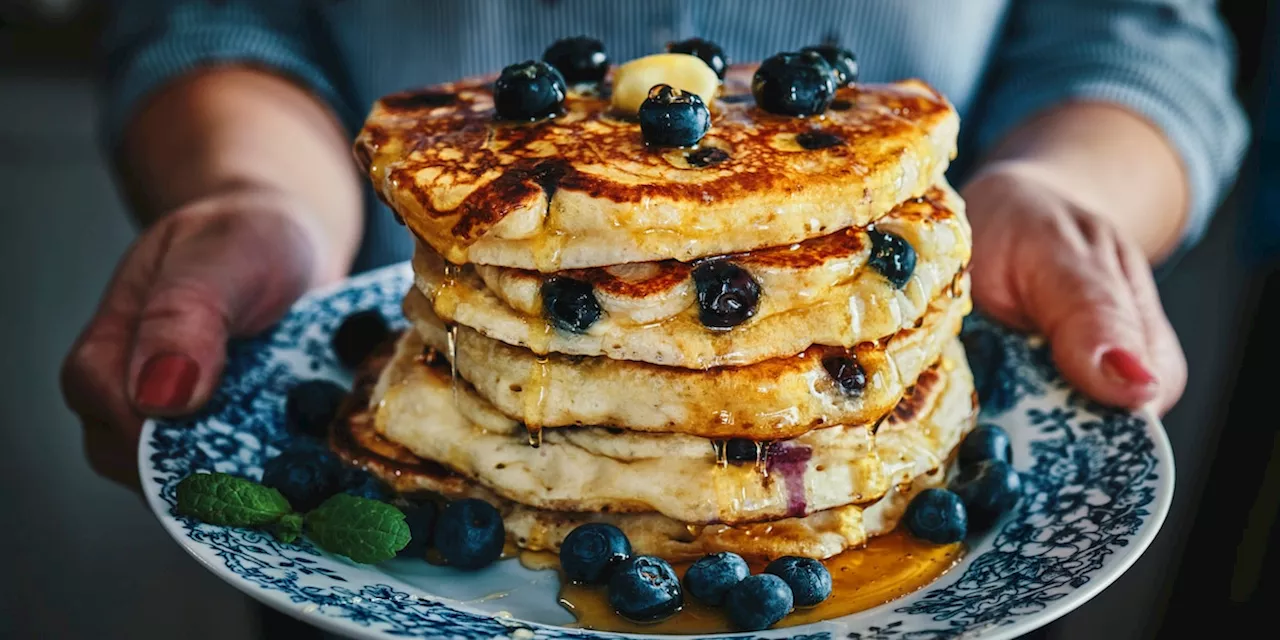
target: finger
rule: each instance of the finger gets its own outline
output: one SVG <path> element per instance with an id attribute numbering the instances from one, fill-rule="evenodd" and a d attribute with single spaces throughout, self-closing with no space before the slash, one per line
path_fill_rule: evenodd
<path id="1" fill-rule="evenodd" d="M 1066 379 L 1086 394 L 1106 404 L 1136 409 L 1157 397 L 1158 384 L 1148 360 L 1146 337 L 1142 317 L 1131 298 L 1130 285 L 1118 262 L 1114 239 L 1098 229 L 1086 228 L 1089 246 L 1093 247 L 1091 264 L 1081 264 L 1082 257 L 1073 251 L 1058 251 L 1044 257 L 1025 271 L 1018 290 L 1025 302 L 1022 306 L 1050 342 L 1055 362 Z"/>
<path id="2" fill-rule="evenodd" d="M 60 385 L 68 405 L 83 421 L 102 425 L 114 431 L 126 442 L 135 442 L 142 422 L 128 399 L 126 388 L 128 356 L 134 337 L 134 328 L 155 264 L 167 241 L 163 235 L 145 235 L 133 244 L 116 269 L 93 316 L 70 349 L 60 370 Z"/>
<path id="3" fill-rule="evenodd" d="M 194 211 L 182 215 L 195 221 L 174 235 L 168 251 L 164 254 L 139 315 L 135 338 L 128 364 L 133 406 L 144 415 L 170 416 L 190 413 L 208 400 L 224 367 L 226 339 L 259 331 L 279 317 L 306 287 L 311 267 L 310 243 L 304 233 L 285 217 L 268 213 L 250 216 Z"/>
<path id="4" fill-rule="evenodd" d="M 1154 408 L 1161 416 L 1174 406 L 1185 390 L 1187 379 L 1187 363 L 1177 335 L 1165 313 L 1153 275 L 1145 257 L 1136 246 L 1127 244 L 1122 247 L 1120 257 L 1121 263 L 1129 280 L 1135 303 L 1142 318 L 1147 340 L 1147 351 L 1154 374 L 1159 381 L 1159 393 L 1153 402 Z"/>

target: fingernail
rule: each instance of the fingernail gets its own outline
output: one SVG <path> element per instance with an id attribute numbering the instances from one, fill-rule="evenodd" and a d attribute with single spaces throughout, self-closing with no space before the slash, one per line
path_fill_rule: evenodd
<path id="1" fill-rule="evenodd" d="M 1101 358 L 1101 368 L 1104 374 L 1119 385 L 1149 386 L 1157 382 L 1155 377 L 1134 354 L 1126 350 L 1118 348 L 1114 348 L 1105 352 Z"/>
<path id="2" fill-rule="evenodd" d="M 192 396 L 199 373 L 199 368 L 195 361 L 185 355 L 173 353 L 155 355 L 145 363 L 140 373 L 136 387 L 135 405 L 144 410 L 173 411 L 186 407 Z"/>

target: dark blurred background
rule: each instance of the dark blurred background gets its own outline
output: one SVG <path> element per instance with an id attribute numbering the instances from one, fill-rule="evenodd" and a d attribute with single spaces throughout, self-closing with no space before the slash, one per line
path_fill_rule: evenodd
<path id="1" fill-rule="evenodd" d="M 63 405 L 56 381 L 61 357 L 95 304 L 116 261 L 134 235 L 96 141 L 93 40 L 98 22 L 97 4 L 78 0 L 0 0 L 0 310 L 0 575 L 0 638 L 262 638 L 260 610 L 187 557 L 162 531 L 139 498 L 94 476 L 83 462 L 78 425 Z M 1235 31 L 1239 52 L 1238 92 L 1253 118 L 1254 142 L 1240 180 L 1200 246 L 1183 258 L 1161 283 L 1166 308 L 1188 354 L 1191 381 L 1182 402 L 1165 418 L 1177 459 L 1177 485 L 1172 512 L 1153 546 L 1117 584 L 1036 636 L 1058 638 L 1146 638 L 1172 636 L 1203 629 L 1222 634 L 1269 628 L 1280 598 L 1280 419 L 1275 406 L 1280 334 L 1280 281 L 1275 272 L 1280 249 L 1280 51 L 1276 46 L 1280 9 L 1274 1 L 1228 0 L 1219 5 Z"/>

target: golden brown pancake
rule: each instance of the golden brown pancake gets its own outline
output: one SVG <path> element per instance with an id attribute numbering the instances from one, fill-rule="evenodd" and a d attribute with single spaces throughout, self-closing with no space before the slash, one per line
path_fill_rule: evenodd
<path id="1" fill-rule="evenodd" d="M 414 259 L 415 279 L 442 319 L 473 328 L 481 334 L 541 353 L 599 356 L 693 369 L 743 365 L 798 353 L 815 344 L 847 347 L 880 339 L 917 324 L 935 298 L 953 287 L 969 261 L 971 240 L 960 197 L 944 184 L 922 198 L 905 202 L 875 224 L 876 230 L 897 235 L 912 245 L 917 257 L 912 277 L 900 288 L 868 264 L 872 245 L 866 229 L 852 228 L 796 244 L 715 258 L 741 267 L 759 284 L 759 303 L 753 317 L 730 329 L 709 328 L 701 322 L 691 264 L 670 261 L 568 271 L 546 276 L 538 272 L 497 267 L 448 266 L 433 250 L 420 244 Z M 589 283 L 604 312 L 583 334 L 557 330 L 542 312 L 541 286 L 547 277 L 568 277 Z"/>
<path id="2" fill-rule="evenodd" d="M 721 99 L 711 101 L 712 128 L 696 149 L 656 150 L 645 146 L 636 120 L 612 114 L 608 100 L 592 94 L 570 93 L 564 115 L 530 124 L 496 121 L 489 76 L 386 96 L 374 105 L 356 141 L 354 152 L 380 195 L 419 238 L 450 261 L 549 271 L 671 259 L 682 261 L 793 243 L 874 221 L 905 200 L 922 195 L 940 180 L 956 150 L 958 116 L 947 99 L 919 80 L 841 88 L 832 107 L 822 117 L 798 118 L 773 115 L 756 108 L 747 89 L 754 66 L 734 66 L 727 75 Z M 821 140 L 820 148 L 804 148 L 805 140 Z"/>
<path id="3" fill-rule="evenodd" d="M 971 306 L 967 278 L 961 281 L 957 298 L 944 295 L 934 301 L 919 326 L 906 329 L 881 342 L 863 343 L 853 348 L 814 346 L 797 355 L 736 367 L 719 367 L 703 371 L 659 366 L 640 362 L 551 354 L 541 358 L 527 350 L 490 339 L 466 327 L 457 326 L 453 337 L 458 376 L 474 385 L 481 397 L 520 422 L 540 426 L 608 425 L 636 431 L 685 433 L 702 437 L 768 439 L 793 437 L 823 425 L 872 423 L 884 416 L 956 335 Z M 448 331 L 417 290 L 411 290 L 404 300 L 404 313 L 426 343 L 439 351 L 449 352 Z M 862 390 L 847 391 L 837 383 L 827 367 L 827 358 L 852 358 L 864 372 L 866 383 Z"/>

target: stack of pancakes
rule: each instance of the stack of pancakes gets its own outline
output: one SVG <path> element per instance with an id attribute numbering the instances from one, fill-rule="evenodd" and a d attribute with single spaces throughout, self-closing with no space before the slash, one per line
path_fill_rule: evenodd
<path id="1" fill-rule="evenodd" d="M 616 524 L 639 552 L 681 560 L 724 549 L 749 556 L 798 555 L 824 559 L 894 528 L 912 494 L 943 482 L 953 451 L 974 420 L 973 382 L 957 334 L 970 305 L 966 271 L 972 245 L 962 202 L 942 176 L 955 151 L 958 117 L 947 100 L 919 81 L 842 88 L 824 116 L 796 119 L 756 109 L 749 88 L 752 68 L 734 66 L 710 106 L 713 126 L 695 149 L 649 149 L 635 120 L 614 113 L 600 93 L 571 91 L 561 116 L 531 124 L 495 120 L 490 77 L 387 96 L 374 106 L 355 148 L 377 191 L 417 239 L 414 286 L 402 305 L 411 326 L 388 353 L 370 361 L 358 386 L 361 405 L 335 440 L 339 449 L 404 491 L 482 498 L 500 507 L 510 539 L 524 549 L 554 550 L 573 527 L 592 520 Z M 730 285 L 731 326 L 708 316 L 709 296 L 698 283 L 708 265 L 727 265 L 739 276 Z"/>

